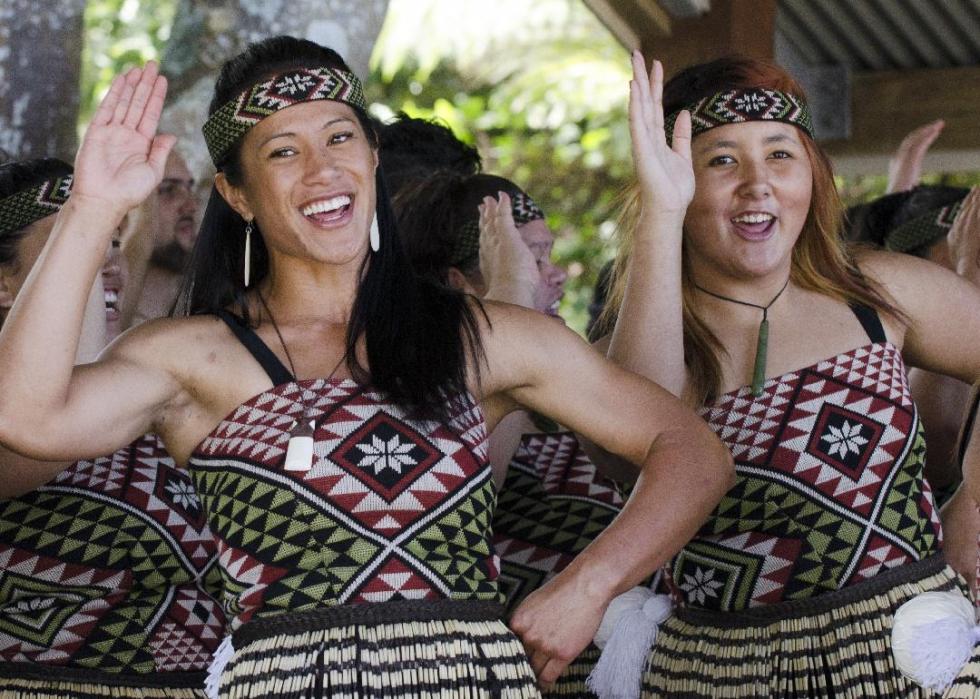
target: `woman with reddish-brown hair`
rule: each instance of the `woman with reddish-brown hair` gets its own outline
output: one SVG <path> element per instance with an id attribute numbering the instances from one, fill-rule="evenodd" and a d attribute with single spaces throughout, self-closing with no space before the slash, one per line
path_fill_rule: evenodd
<path id="1" fill-rule="evenodd" d="M 641 677 L 643 696 L 887 697 L 964 696 L 976 696 L 980 666 L 972 653 L 972 615 L 965 611 L 963 646 L 941 650 L 933 657 L 950 662 L 922 663 L 930 648 L 921 631 L 938 616 L 915 617 L 910 641 L 908 620 L 934 590 L 953 611 L 963 608 L 968 590 L 957 572 L 969 575 L 977 559 L 979 457 L 975 443 L 964 464 L 964 485 L 939 515 L 922 472 L 925 451 L 918 414 L 909 394 L 905 365 L 929 368 L 974 384 L 979 378 L 980 292 L 952 273 L 908 256 L 848 250 L 840 236 L 842 210 L 827 157 L 815 142 L 804 93 L 792 78 L 774 64 L 728 57 L 685 69 L 665 84 L 658 61 L 648 76 L 642 57 L 635 54 L 630 113 L 638 186 L 616 266 L 605 319 L 611 359 L 652 379 L 694 406 L 733 453 L 737 481 L 697 534 L 667 566 L 677 609 L 662 623 Z M 609 683 L 595 686 L 611 697 Z"/>

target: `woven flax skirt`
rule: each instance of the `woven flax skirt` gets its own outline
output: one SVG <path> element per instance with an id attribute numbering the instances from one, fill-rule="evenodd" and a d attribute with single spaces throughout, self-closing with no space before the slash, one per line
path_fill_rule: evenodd
<path id="1" fill-rule="evenodd" d="M 206 699 L 204 688 L 205 673 L 185 673 L 119 674 L 79 668 L 63 667 L 23 662 L 0 663 L 0 699 Z"/>
<path id="2" fill-rule="evenodd" d="M 487 698 L 516 699 L 540 697 L 535 678 L 520 641 L 500 620 L 504 608 L 494 603 L 446 600 L 431 602 L 397 602 L 346 606 L 315 611 L 281 614 L 247 623 L 233 635 L 235 654 L 221 675 L 220 692 L 222 699 L 262 697 L 317 699 L 322 697 L 360 699 L 413 698 Z"/>
<path id="3" fill-rule="evenodd" d="M 962 589 L 955 573 L 944 564 L 942 554 L 880 574 L 874 579 L 811 599 L 728 613 L 686 608 L 663 623 L 643 680 L 644 697 L 714 697 L 811 699 L 821 697 L 864 699 L 868 697 L 909 698 L 938 697 L 901 675 L 894 666 L 891 647 L 891 630 L 894 613 L 900 605 L 922 591 Z M 944 697 L 952 698 L 980 697 L 980 646 Z"/>

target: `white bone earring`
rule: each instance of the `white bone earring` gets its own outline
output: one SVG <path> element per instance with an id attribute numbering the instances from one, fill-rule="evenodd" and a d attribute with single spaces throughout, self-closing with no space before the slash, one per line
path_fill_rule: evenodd
<path id="1" fill-rule="evenodd" d="M 380 248 L 380 234 L 378 224 L 377 214 L 375 214 L 371 223 L 369 240 L 372 251 L 378 252 Z"/>
<path id="2" fill-rule="evenodd" d="M 244 270 L 244 284 L 245 288 L 248 288 L 250 281 L 251 254 L 251 237 L 253 226 L 252 221 L 248 221 L 245 230 Z"/>

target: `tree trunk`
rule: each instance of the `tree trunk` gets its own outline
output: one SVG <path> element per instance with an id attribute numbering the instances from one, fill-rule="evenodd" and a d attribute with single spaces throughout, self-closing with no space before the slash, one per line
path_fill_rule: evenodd
<path id="1" fill-rule="evenodd" d="M 178 148 L 196 177 L 209 178 L 212 171 L 201 132 L 217 73 L 224 62 L 243 50 L 247 44 L 267 37 L 284 34 L 307 38 L 337 50 L 360 77 L 366 77 L 370 55 L 387 11 L 388 0 L 180 0 L 171 36 L 162 59 L 162 67 L 171 84 L 162 126 L 164 130 L 179 136 Z"/>
<path id="2" fill-rule="evenodd" d="M 79 103 L 79 82 L 85 0 L 0 0 L 0 148 L 13 159 L 59 157 L 69 162 L 73 162 L 77 143 L 76 123 Z"/>

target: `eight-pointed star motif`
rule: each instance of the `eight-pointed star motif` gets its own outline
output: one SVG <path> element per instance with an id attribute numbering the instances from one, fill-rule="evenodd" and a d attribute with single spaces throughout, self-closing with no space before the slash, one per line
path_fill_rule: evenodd
<path id="1" fill-rule="evenodd" d="M 359 466 L 366 468 L 373 468 L 376 475 L 380 474 L 385 468 L 389 468 L 401 475 L 403 466 L 412 466 L 416 464 L 416 460 L 409 455 L 415 446 L 412 442 L 401 443 L 397 434 L 385 441 L 376 435 L 373 435 L 371 444 L 364 443 L 357 445 L 364 455 L 358 463 Z"/>
<path id="2" fill-rule="evenodd" d="M 828 424 L 829 434 L 825 434 L 821 439 L 830 442 L 829 455 L 833 456 L 838 455 L 842 458 L 846 457 L 849 451 L 860 455 L 860 447 L 868 443 L 867 439 L 861 436 L 862 426 L 858 423 L 851 425 L 846 419 L 840 428 Z"/>
<path id="3" fill-rule="evenodd" d="M 714 579 L 714 569 L 704 570 L 697 566 L 694 576 L 684 574 L 685 581 L 678 587 L 687 593 L 689 602 L 696 602 L 703 605 L 708 597 L 718 598 L 717 589 L 724 587 L 723 583 Z"/>

